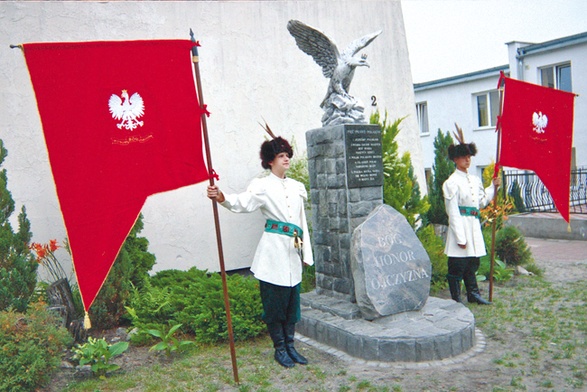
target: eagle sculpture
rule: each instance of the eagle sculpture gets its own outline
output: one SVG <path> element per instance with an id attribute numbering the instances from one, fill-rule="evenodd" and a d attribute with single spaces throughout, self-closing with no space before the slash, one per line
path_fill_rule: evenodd
<path id="1" fill-rule="evenodd" d="M 320 31 L 297 20 L 289 20 L 287 27 L 289 32 L 295 39 L 297 46 L 304 52 L 312 57 L 316 63 L 322 67 L 323 76 L 330 79 L 327 93 L 321 105 L 326 113 L 322 120 L 323 125 L 334 125 L 342 123 L 359 123 L 364 122 L 363 108 L 349 93 L 349 88 L 357 66 L 369 66 L 366 60 L 366 55 L 359 56 L 358 52 L 371 43 L 382 31 L 375 32 L 353 41 L 341 54 L 335 43 Z"/>

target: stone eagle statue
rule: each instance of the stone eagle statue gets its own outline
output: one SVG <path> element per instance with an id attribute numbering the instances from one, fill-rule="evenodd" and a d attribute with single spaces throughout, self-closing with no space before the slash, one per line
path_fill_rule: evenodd
<path id="1" fill-rule="evenodd" d="M 321 105 L 325 112 L 322 121 L 323 126 L 353 123 L 365 123 L 364 108 L 356 99 L 349 94 L 349 88 L 357 66 L 369 66 L 366 60 L 367 55 L 357 56 L 358 52 L 371 43 L 382 31 L 373 33 L 353 41 L 341 54 L 335 43 L 320 31 L 297 20 L 289 20 L 287 27 L 290 33 L 295 39 L 297 46 L 304 52 L 313 57 L 316 63 L 322 67 L 323 76 L 330 79 L 327 93 Z"/>

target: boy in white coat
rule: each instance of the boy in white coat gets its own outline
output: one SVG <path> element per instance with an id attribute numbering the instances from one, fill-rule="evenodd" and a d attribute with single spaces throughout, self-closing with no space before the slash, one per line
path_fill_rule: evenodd
<path id="1" fill-rule="evenodd" d="M 265 230 L 257 247 L 251 267 L 251 271 L 260 282 L 260 290 L 264 313 L 262 317 L 266 324 L 275 348 L 274 359 L 284 367 L 293 367 L 295 363 L 307 364 L 307 360 L 294 347 L 295 324 L 301 318 L 300 297 L 300 285 L 302 278 L 302 263 L 313 265 L 313 258 L 303 201 L 307 200 L 307 193 L 303 184 L 286 176 L 293 150 L 287 140 L 280 137 L 275 138 L 262 144 L 260 155 L 263 168 L 271 170 L 268 176 L 254 179 L 245 192 L 238 194 L 223 194 L 216 185 L 208 187 L 208 197 L 220 203 L 223 207 L 238 213 L 260 210 L 266 219 Z"/>
<path id="2" fill-rule="evenodd" d="M 448 273 L 447 278 L 452 299 L 460 303 L 461 280 L 465 282 L 468 302 L 486 305 L 492 304 L 481 297 L 477 284 L 476 275 L 480 262 L 480 257 L 486 255 L 485 245 L 481 229 L 479 209 L 484 207 L 490 202 L 494 195 L 494 187 L 483 188 L 482 181 L 476 176 L 468 173 L 472 157 L 478 152 L 474 143 L 466 144 L 462 138 L 462 130 L 460 144 L 448 146 L 448 157 L 456 163 L 456 169 L 443 185 L 443 192 L 446 210 L 449 220 L 449 227 L 445 249 L 445 253 L 448 257 Z M 501 178 L 493 179 L 493 185 L 497 186 L 501 185 Z"/>

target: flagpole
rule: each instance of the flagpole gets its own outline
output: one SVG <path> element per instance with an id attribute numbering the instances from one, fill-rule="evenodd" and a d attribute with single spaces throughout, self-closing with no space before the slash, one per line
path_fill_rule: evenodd
<path id="1" fill-rule="evenodd" d="M 498 120 L 496 128 L 497 134 L 496 158 L 493 177 L 494 180 L 499 174 L 499 162 L 501 142 L 501 123 L 500 118 L 502 114 L 503 100 L 504 90 L 501 83 L 506 83 L 501 75 L 498 83 L 498 87 L 500 96 Z M 489 285 L 489 301 L 493 302 L 493 281 L 495 258 L 495 242 L 496 234 L 497 216 L 494 215 L 492 225 L 491 243 L 490 262 Z M 493 207 L 495 212 L 497 210 L 498 186 L 494 185 Z"/>
<path id="2" fill-rule="evenodd" d="M 212 200 L 213 213 L 214 217 L 217 243 L 223 290 L 229 340 L 234 380 L 236 384 L 239 384 L 238 367 L 237 367 L 235 347 L 230 308 L 226 275 L 221 235 L 217 202 Z M 199 59 L 196 41 L 192 29 L 190 29 L 190 33 L 191 41 L 195 43 L 192 49 L 192 59 L 195 75 L 197 87 L 197 91 L 201 108 L 205 108 L 200 77 L 199 64 Z M 207 127 L 205 109 L 201 116 L 203 134 L 207 161 L 207 165 L 209 172 L 209 181 L 210 185 L 214 185 L 214 177 Z"/>

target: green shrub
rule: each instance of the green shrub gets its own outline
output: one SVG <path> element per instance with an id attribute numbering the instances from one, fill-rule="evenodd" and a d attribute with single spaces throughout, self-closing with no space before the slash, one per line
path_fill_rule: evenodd
<path id="1" fill-rule="evenodd" d="M 128 304 L 133 285 L 140 288 L 144 282 L 155 262 L 155 256 L 147 251 L 148 245 L 148 240 L 138 236 L 143 227 L 142 215 L 140 215 L 123 245 L 105 282 L 91 307 L 89 312 L 93 328 L 100 329 L 107 329 L 120 325 L 126 312 L 125 308 Z"/>
<path id="2" fill-rule="evenodd" d="M 448 217 L 446 213 L 442 188 L 443 184 L 455 170 L 455 163 L 448 158 L 448 147 L 454 142 L 449 132 L 444 133 L 439 129 L 437 135 L 434 140 L 434 150 L 435 155 L 432 176 L 428 179 L 428 184 L 430 208 L 426 214 L 427 222 L 436 224 L 448 225 Z"/>
<path id="3" fill-rule="evenodd" d="M 118 370 L 121 366 L 109 362 L 112 358 L 121 354 L 129 348 L 129 342 L 118 342 L 114 344 L 109 344 L 104 338 L 98 339 L 89 336 L 87 343 L 76 345 L 74 358 L 78 360 L 80 365 L 90 365 L 93 374 L 99 377 L 105 377 L 108 372 Z"/>
<path id="4" fill-rule="evenodd" d="M 496 245 L 495 247 L 497 256 L 508 265 L 512 266 L 523 265 L 531 263 L 533 259 L 531 252 L 520 230 L 514 226 L 508 225 L 496 232 Z"/>
<path id="5" fill-rule="evenodd" d="M 136 316 L 132 320 L 133 325 L 142 329 L 161 329 L 166 326 L 181 324 L 183 333 L 194 333 L 196 342 L 210 343 L 228 340 L 228 333 L 221 275 L 192 268 L 188 271 L 172 270 L 161 271 L 151 278 L 150 284 L 145 286 L 137 295 L 133 295 L 129 307 Z M 244 340 L 264 333 L 265 327 L 261 319 L 262 309 L 257 279 L 235 274 L 227 276 L 227 281 L 233 330 L 235 340 Z"/>
<path id="6" fill-rule="evenodd" d="M 511 279 L 514 272 L 512 268 L 508 268 L 506 264 L 499 259 L 495 259 L 494 261 L 493 282 L 505 282 Z M 480 266 L 477 272 L 477 281 L 483 281 L 488 280 L 490 275 L 490 256 L 489 254 L 480 258 Z"/>
<path id="7" fill-rule="evenodd" d="M 381 128 L 382 138 L 383 184 L 383 199 L 384 203 L 392 207 L 405 216 L 412 227 L 415 227 L 417 221 L 423 217 L 430 207 L 427 196 L 421 197 L 421 193 L 419 187 L 416 176 L 414 175 L 409 152 L 405 152 L 400 158 L 399 149 L 396 137 L 400 131 L 400 125 L 404 118 L 400 118 L 391 123 L 388 122 L 387 112 L 382 120 L 378 111 L 371 115 L 370 120 L 370 124 L 378 124 Z"/>
<path id="8" fill-rule="evenodd" d="M 65 347 L 72 344 L 72 339 L 69 333 L 63 328 L 58 326 L 60 321 L 57 317 L 46 310 L 46 306 L 42 303 L 32 303 L 26 313 L 11 311 L 0 312 L 0 376 L 0 391 L 18 392 L 23 391 L 35 391 L 47 384 L 53 371 L 60 365 L 62 352 Z"/>
<path id="9" fill-rule="evenodd" d="M 512 197 L 514 206 L 517 212 L 521 213 L 526 212 L 526 208 L 525 205 L 524 200 L 521 193 L 521 188 L 517 180 L 514 180 L 512 184 L 512 188 L 510 192 L 510 196 Z"/>
<path id="10" fill-rule="evenodd" d="M 24 205 L 18 217 L 18 231 L 14 233 L 10 222 L 10 218 L 15 210 L 15 204 L 11 194 L 7 187 L 7 171 L 3 168 L 0 172 L 0 311 L 12 308 L 20 312 L 25 311 L 34 293 L 37 280 L 37 270 L 38 266 L 28 247 L 32 234 L 30 230 L 30 223 L 27 217 Z M 7 155 L 7 151 L 4 147 L 2 140 L 0 140 L 0 166 L 4 161 Z"/>
<path id="11" fill-rule="evenodd" d="M 417 236 L 425 249 L 430 259 L 432 265 L 431 288 L 434 291 L 444 288 L 447 284 L 446 277 L 448 270 L 447 257 L 444 253 L 444 244 L 441 238 L 436 235 L 434 231 L 433 225 L 429 225 L 417 231 Z"/>

